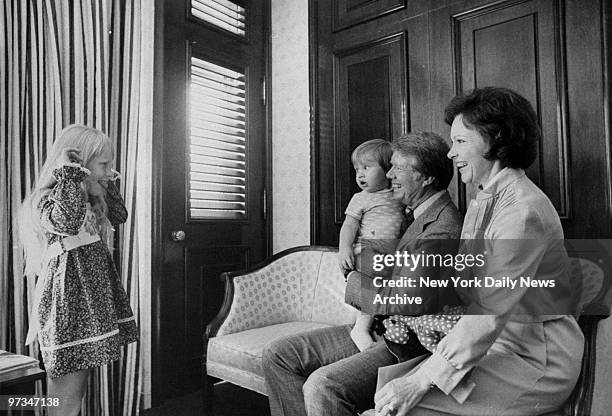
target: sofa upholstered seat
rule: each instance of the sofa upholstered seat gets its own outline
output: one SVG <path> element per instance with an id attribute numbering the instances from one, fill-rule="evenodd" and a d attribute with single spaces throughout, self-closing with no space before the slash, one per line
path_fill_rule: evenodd
<path id="1" fill-rule="evenodd" d="M 272 341 L 288 336 L 330 326 L 329 324 L 314 322 L 287 322 L 247 330 L 237 333 L 211 338 L 208 345 L 207 356 L 207 369 L 208 375 L 229 381 L 234 384 L 257 392 L 266 395 L 262 364 L 262 353 L 265 346 Z"/>

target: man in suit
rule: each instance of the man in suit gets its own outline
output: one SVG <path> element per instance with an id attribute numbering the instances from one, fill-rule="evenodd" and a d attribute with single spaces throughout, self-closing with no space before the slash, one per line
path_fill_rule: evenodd
<path id="1" fill-rule="evenodd" d="M 360 352 L 350 337 L 350 326 L 340 326 L 315 330 L 305 334 L 289 336 L 273 342 L 264 349 L 263 364 L 272 416 L 286 416 L 351 415 L 372 407 L 376 384 L 378 368 L 397 363 L 399 358 L 387 349 L 385 342 L 377 342 Z M 439 136 L 433 133 L 410 133 L 393 141 L 392 167 L 387 174 L 393 189 L 393 197 L 403 202 L 407 208 L 407 220 L 411 223 L 397 245 L 396 251 L 414 253 L 437 251 L 432 246 L 446 240 L 459 240 L 462 219 L 446 190 L 453 176 L 453 165 L 446 156 L 449 150 L 447 143 Z M 433 313 L 429 304 L 419 308 L 410 309 L 410 313 Z M 407 271 L 400 267 L 394 267 L 391 278 L 401 276 Z M 388 308 L 383 308 L 377 313 L 389 313 Z M 349 279 L 354 279 L 357 272 L 351 272 Z M 390 289 L 385 287 L 384 294 L 391 294 Z"/>

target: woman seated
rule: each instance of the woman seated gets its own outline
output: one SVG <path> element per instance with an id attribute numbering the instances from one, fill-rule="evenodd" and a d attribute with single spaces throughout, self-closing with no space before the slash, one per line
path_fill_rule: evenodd
<path id="1" fill-rule="evenodd" d="M 467 312 L 439 343 L 430 357 L 405 363 L 405 375 L 389 381 L 375 395 L 376 413 L 382 415 L 452 414 L 457 415 L 539 415 L 560 409 L 571 394 L 579 375 L 583 346 L 583 335 L 572 313 L 575 306 L 568 271 L 568 258 L 563 243 L 563 232 L 557 212 L 548 198 L 525 174 L 524 170 L 534 162 L 540 134 L 536 115 L 528 100 L 508 89 L 488 87 L 455 97 L 446 108 L 445 121 L 451 125 L 452 147 L 448 155 L 454 162 L 464 183 L 474 185 L 478 190 L 475 199 L 470 201 L 462 229 L 463 249 L 471 253 L 481 250 L 485 255 L 484 267 L 461 275 L 465 281 L 474 281 L 474 277 L 490 276 L 506 282 L 516 282 L 516 286 L 457 288 Z M 527 277 L 541 281 L 554 281 L 554 290 L 531 290 L 525 282 Z"/>

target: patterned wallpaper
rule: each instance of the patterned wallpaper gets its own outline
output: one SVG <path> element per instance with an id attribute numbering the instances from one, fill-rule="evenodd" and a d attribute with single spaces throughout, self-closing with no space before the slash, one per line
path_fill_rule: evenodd
<path id="1" fill-rule="evenodd" d="M 295 246 L 310 244 L 310 144 L 309 111 L 308 44 L 308 0 L 271 0 L 271 26 L 272 46 L 271 50 L 272 68 L 272 148 L 273 170 L 273 253 Z"/>

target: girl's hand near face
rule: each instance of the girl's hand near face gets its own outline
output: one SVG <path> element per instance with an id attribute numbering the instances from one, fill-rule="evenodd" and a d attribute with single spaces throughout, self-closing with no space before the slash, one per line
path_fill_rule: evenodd
<path id="1" fill-rule="evenodd" d="M 65 164 L 74 163 L 82 164 L 82 159 L 80 155 L 80 150 L 77 148 L 64 148 L 61 154 L 59 164 L 61 165 Z"/>
<path id="2" fill-rule="evenodd" d="M 91 175 L 90 174 L 84 181 L 88 194 L 95 197 L 103 197 L 105 194 L 105 187 L 97 180 L 91 177 Z"/>
<path id="3" fill-rule="evenodd" d="M 57 162 L 58 167 L 68 164 L 75 164 L 73 163 L 82 164 L 82 159 L 80 155 L 80 150 L 77 148 L 64 148 L 61 152 L 59 158 Z M 41 184 L 41 188 L 53 188 L 57 182 L 55 178 L 51 174 L 49 178 L 44 184 Z"/>
<path id="4" fill-rule="evenodd" d="M 120 178 L 120 174 L 117 170 L 111 169 L 109 175 L 104 178 L 105 179 L 100 179 L 99 182 L 104 188 L 107 188 L 109 182 L 114 182 Z"/>

